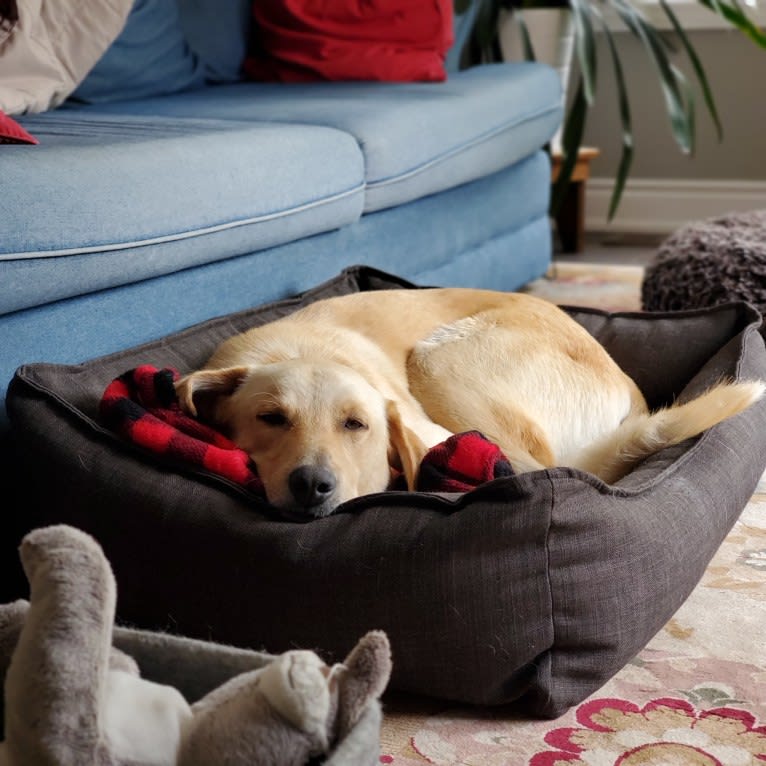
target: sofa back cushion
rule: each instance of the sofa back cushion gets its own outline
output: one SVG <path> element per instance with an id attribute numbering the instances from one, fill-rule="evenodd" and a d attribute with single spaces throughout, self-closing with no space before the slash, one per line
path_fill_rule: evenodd
<path id="1" fill-rule="evenodd" d="M 207 80 L 213 82 L 232 82 L 241 79 L 244 60 L 247 52 L 248 35 L 250 27 L 250 8 L 252 0 L 177 0 L 180 14 L 181 27 L 191 49 L 204 63 Z"/>
<path id="2" fill-rule="evenodd" d="M 467 9 L 463 13 L 454 13 L 453 28 L 453 36 L 454 40 L 447 55 L 445 63 L 447 72 L 452 73 L 460 70 L 463 52 L 467 45 L 474 25 L 479 8 L 480 2 L 471 2 Z"/>
<path id="3" fill-rule="evenodd" d="M 355 0 L 332 0 L 320 4 L 307 0 L 256 0 L 253 5 L 254 29 L 252 53 L 246 62 L 245 71 L 251 79 L 295 82 L 319 80 L 440 81 L 446 78 L 444 62 L 453 39 L 452 20 L 452 0 L 370 0 L 362 4 Z"/>
<path id="4" fill-rule="evenodd" d="M 205 81 L 204 64 L 189 46 L 182 29 L 177 0 L 136 0 L 122 31 L 73 94 L 74 99 L 90 103 L 99 103 L 163 95 L 202 86 Z"/>

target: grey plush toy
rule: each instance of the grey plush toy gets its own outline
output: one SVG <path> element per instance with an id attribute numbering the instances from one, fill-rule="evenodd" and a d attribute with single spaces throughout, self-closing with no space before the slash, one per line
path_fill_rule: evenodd
<path id="1" fill-rule="evenodd" d="M 329 766 L 356 766 L 377 763 L 380 720 L 379 699 L 391 674 L 390 649 L 384 633 L 372 632 L 364 636 L 342 664 L 327 667 L 313 651 L 292 651 L 275 657 L 222 647 L 223 666 L 211 671 L 211 660 L 219 657 L 218 646 L 139 631 L 114 630 L 115 580 L 99 545 L 85 533 L 64 525 L 35 530 L 21 542 L 21 558 L 30 586 L 30 603 L 20 601 L 0 608 L 0 673 L 7 664 L 5 684 L 5 741 L 0 744 L 0 766 L 197 766 L 218 764 L 272 766 L 300 766 L 317 757 Z M 113 646 L 113 637 L 150 668 L 168 664 L 188 675 L 198 670 L 202 678 L 225 678 L 233 668 L 254 668 L 235 675 L 191 705 L 177 688 L 140 677 L 136 661 Z"/>

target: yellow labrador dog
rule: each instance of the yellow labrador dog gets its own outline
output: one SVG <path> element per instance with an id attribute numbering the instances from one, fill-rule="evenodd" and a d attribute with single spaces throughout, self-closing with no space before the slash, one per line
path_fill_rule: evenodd
<path id="1" fill-rule="evenodd" d="M 413 488 L 420 460 L 428 449 L 452 434 L 476 429 L 500 447 L 518 473 L 562 465 L 589 471 L 607 482 L 616 481 L 647 455 L 693 436 L 748 407 L 764 393 L 762 382 L 722 383 L 691 402 L 650 413 L 640 390 L 587 331 L 554 305 L 524 294 L 465 289 L 379 290 L 323 300 L 283 318 L 230 338 L 217 349 L 204 368 L 185 376 L 175 385 L 183 408 L 218 425 L 253 458 L 271 505 L 310 517 L 323 517 L 351 498 L 386 489 L 393 468 L 402 470 Z"/>

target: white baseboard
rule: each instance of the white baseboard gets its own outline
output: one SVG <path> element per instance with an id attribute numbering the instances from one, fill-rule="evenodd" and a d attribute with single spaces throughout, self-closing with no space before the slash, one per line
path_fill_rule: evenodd
<path id="1" fill-rule="evenodd" d="M 724 214 L 766 208 L 766 181 L 707 180 L 630 179 L 626 186 L 616 217 L 610 222 L 606 221 L 614 180 L 606 178 L 590 178 L 586 185 L 586 231 L 603 232 L 668 234 L 688 222 Z"/>

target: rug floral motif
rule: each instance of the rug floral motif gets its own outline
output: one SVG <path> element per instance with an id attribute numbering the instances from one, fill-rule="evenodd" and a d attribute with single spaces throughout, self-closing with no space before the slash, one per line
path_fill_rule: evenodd
<path id="1" fill-rule="evenodd" d="M 480 709 L 437 702 L 395 697 L 386 699 L 380 763 L 398 766 L 602 766 L 747 766 L 766 763 L 766 482 L 763 478 L 750 502 L 709 565 L 700 583 L 686 602 L 637 657 L 592 696 L 555 721 L 527 719 L 496 709 Z"/>

